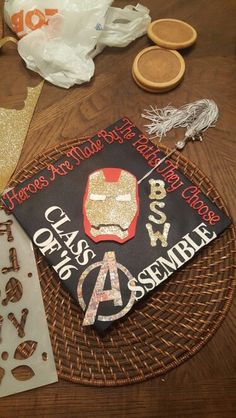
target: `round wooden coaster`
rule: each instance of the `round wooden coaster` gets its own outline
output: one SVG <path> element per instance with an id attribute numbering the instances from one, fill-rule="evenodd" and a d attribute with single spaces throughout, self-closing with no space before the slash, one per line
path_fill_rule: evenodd
<path id="1" fill-rule="evenodd" d="M 177 86 L 183 78 L 185 70 L 185 63 L 183 57 L 178 52 L 157 47 L 157 45 L 143 49 L 135 58 L 132 69 L 133 78 L 140 87 L 151 92 L 165 92 L 170 90 Z"/>
<path id="2" fill-rule="evenodd" d="M 149 37 L 153 42 L 162 47 L 172 49 L 182 49 L 190 46 L 195 43 L 197 37 L 197 33 L 195 29 L 187 23 L 183 21 L 174 19 L 160 19 L 153 22 L 149 25 L 147 33 Z"/>
<path id="3" fill-rule="evenodd" d="M 235 284 L 234 277 L 235 255 L 235 233 L 232 225 L 216 239 L 196 255 L 193 260 L 174 274 L 151 294 L 136 305 L 130 314 L 115 323 L 105 336 L 99 336 L 93 328 L 82 327 L 84 313 L 63 288 L 57 276 L 37 249 L 36 256 L 44 302 L 58 374 L 63 379 L 77 383 L 95 386 L 112 386 L 135 383 L 166 373 L 181 364 L 199 351 L 214 334 L 221 324 L 226 315 L 232 301 Z M 171 158 L 180 170 L 226 213 L 228 213 L 216 189 L 201 171 L 191 162 L 176 152 Z M 22 182 L 65 154 L 73 147 L 81 143 L 81 139 L 74 139 L 67 143 L 51 149 L 36 158 L 19 172 L 10 186 L 14 187 L 18 183 Z M 168 148 L 158 145 L 165 152 L 170 152 Z"/>

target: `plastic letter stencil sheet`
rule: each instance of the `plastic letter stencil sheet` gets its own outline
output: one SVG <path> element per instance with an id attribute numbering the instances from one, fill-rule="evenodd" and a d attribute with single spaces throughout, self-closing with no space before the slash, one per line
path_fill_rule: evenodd
<path id="1" fill-rule="evenodd" d="M 34 253 L 31 242 L 23 230 L 12 215 L 8 215 L 0 208 L 0 332 L 0 397 L 24 391 L 58 381 L 48 329 Z"/>

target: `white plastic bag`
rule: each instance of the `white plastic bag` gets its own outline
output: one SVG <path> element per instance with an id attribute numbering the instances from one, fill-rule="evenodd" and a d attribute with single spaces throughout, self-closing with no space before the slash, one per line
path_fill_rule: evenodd
<path id="1" fill-rule="evenodd" d="M 5 5 L 5 19 L 9 26 L 22 38 L 17 45 L 19 53 L 26 63 L 28 68 L 38 73 L 49 82 L 61 87 L 68 88 L 75 84 L 81 84 L 90 80 L 94 73 L 94 65 L 93 58 L 102 51 L 105 46 L 125 46 L 138 37 L 146 33 L 147 27 L 150 22 L 149 10 L 141 5 L 134 6 L 127 6 L 123 9 L 109 7 L 114 0 L 6 0 Z"/>
<path id="2" fill-rule="evenodd" d="M 147 27 L 151 20 L 148 9 L 140 4 L 134 6 L 129 5 L 122 9 L 109 6 L 105 21 L 105 24 L 97 43 L 96 47 L 96 51 L 99 52 L 106 46 L 115 47 L 126 47 L 129 43 L 133 41 L 137 38 L 143 35 L 147 32 Z M 95 53 L 92 55 L 95 56 Z"/>

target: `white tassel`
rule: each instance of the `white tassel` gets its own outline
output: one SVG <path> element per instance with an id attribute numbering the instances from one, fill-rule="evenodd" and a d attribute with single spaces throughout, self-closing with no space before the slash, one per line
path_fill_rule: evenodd
<path id="1" fill-rule="evenodd" d="M 162 109 L 156 107 L 150 106 L 150 109 L 145 109 L 142 117 L 151 121 L 151 123 L 146 125 L 145 126 L 149 135 L 154 135 L 151 139 L 159 137 L 161 142 L 162 137 L 167 135 L 165 134 L 173 128 L 183 127 L 187 129 L 185 134 L 185 138 L 193 138 L 198 137 L 207 129 L 214 126 L 218 118 L 219 112 L 217 105 L 213 100 L 203 99 L 183 106 L 178 109 L 169 105 Z"/>

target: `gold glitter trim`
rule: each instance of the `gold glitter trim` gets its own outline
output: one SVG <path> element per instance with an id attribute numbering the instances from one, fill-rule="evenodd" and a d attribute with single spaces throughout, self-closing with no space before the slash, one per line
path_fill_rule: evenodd
<path id="1" fill-rule="evenodd" d="M 21 110 L 0 108 L 0 193 L 2 193 L 5 188 L 17 165 L 21 152 L 29 127 L 35 108 L 43 86 L 44 80 L 37 87 L 28 87 L 27 92 L 27 97 L 25 101 L 25 107 Z"/>
<path id="2" fill-rule="evenodd" d="M 6 43 L 11 42 L 15 43 L 16 44 L 18 43 L 17 39 L 14 38 L 9 36 L 10 37 L 5 37 L 1 39 L 0 40 L 0 48 L 4 46 Z"/>

